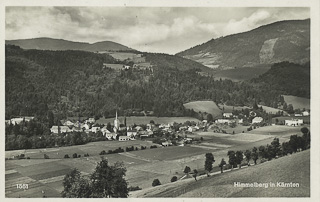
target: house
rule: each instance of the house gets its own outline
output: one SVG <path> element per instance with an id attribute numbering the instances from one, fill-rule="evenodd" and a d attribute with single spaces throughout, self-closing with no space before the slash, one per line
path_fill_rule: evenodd
<path id="1" fill-rule="evenodd" d="M 243 124 L 243 119 L 239 119 L 238 122 L 238 124 Z"/>
<path id="2" fill-rule="evenodd" d="M 68 120 L 66 121 L 61 125 L 68 126 L 73 126 L 74 124 L 74 123 Z"/>
<path id="3" fill-rule="evenodd" d="M 229 119 L 218 119 L 214 122 L 224 124 L 226 123 L 229 124 L 231 123 L 231 120 Z"/>
<path id="4" fill-rule="evenodd" d="M 99 127 L 92 127 L 91 130 L 93 133 L 96 133 L 102 129 Z"/>
<path id="5" fill-rule="evenodd" d="M 231 113 L 223 113 L 223 117 L 226 118 L 232 118 L 233 116 L 233 114 Z"/>
<path id="6" fill-rule="evenodd" d="M 310 116 L 310 112 L 306 111 L 302 112 L 303 116 Z"/>
<path id="7" fill-rule="evenodd" d="M 26 122 L 30 122 L 29 121 L 34 119 L 34 117 L 21 117 L 17 118 L 14 118 L 10 119 L 10 122 L 14 125 L 19 124 L 24 121 Z"/>
<path id="8" fill-rule="evenodd" d="M 113 132 L 111 133 L 110 131 L 109 133 L 105 133 L 104 136 L 109 140 L 113 140 L 111 139 L 116 140 L 117 136 L 117 134 Z"/>
<path id="9" fill-rule="evenodd" d="M 136 126 L 134 129 L 137 131 L 140 131 L 144 129 L 140 126 Z"/>
<path id="10" fill-rule="evenodd" d="M 301 113 L 295 113 L 294 116 L 296 117 L 300 117 L 304 115 Z"/>
<path id="11" fill-rule="evenodd" d="M 285 125 L 290 126 L 299 126 L 303 124 L 303 119 L 292 119 L 290 120 L 285 120 Z"/>
<path id="12" fill-rule="evenodd" d="M 90 123 L 95 123 L 95 118 L 89 118 L 88 121 Z"/>
<path id="13" fill-rule="evenodd" d="M 111 133 L 107 128 L 107 126 L 104 126 L 104 127 L 100 129 L 100 130 L 105 137 L 106 135 L 107 134 L 111 134 Z"/>
<path id="14" fill-rule="evenodd" d="M 172 145 L 172 143 L 167 141 L 160 143 L 163 145 L 161 146 L 167 147 Z"/>
<path id="15" fill-rule="evenodd" d="M 135 137 L 137 135 L 137 131 L 132 129 L 128 129 L 130 130 L 127 130 L 127 136 L 131 137 Z"/>
<path id="16" fill-rule="evenodd" d="M 81 127 L 82 128 L 86 129 L 84 130 L 89 130 L 90 128 L 89 124 L 85 123 L 86 124 L 82 124 Z"/>
<path id="17" fill-rule="evenodd" d="M 263 118 L 261 117 L 256 117 L 252 119 L 252 124 L 257 123 L 261 123 L 263 120 Z"/>
<path id="18" fill-rule="evenodd" d="M 127 136 L 119 136 L 119 141 L 126 141 L 131 140 L 131 138 Z"/>
<path id="19" fill-rule="evenodd" d="M 60 133 L 67 133 L 72 131 L 68 128 L 70 127 L 64 126 L 52 126 L 51 130 L 50 128 L 51 133 L 58 134 L 59 132 L 60 129 Z"/>

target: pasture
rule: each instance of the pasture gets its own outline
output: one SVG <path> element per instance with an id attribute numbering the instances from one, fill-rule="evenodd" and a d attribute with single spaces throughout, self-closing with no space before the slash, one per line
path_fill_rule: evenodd
<path id="1" fill-rule="evenodd" d="M 234 110 L 240 110 L 245 109 L 247 109 L 245 108 L 250 109 L 249 107 L 245 106 L 231 106 L 222 104 L 218 104 L 218 105 L 221 110 L 222 108 L 225 113 L 230 113 Z"/>
<path id="2" fill-rule="evenodd" d="M 213 117 L 217 117 L 218 116 L 222 113 L 218 106 L 217 106 L 215 102 L 211 101 L 192 101 L 194 102 L 190 102 L 183 104 L 186 109 L 192 109 L 196 112 L 206 112 L 212 114 Z"/>
<path id="3" fill-rule="evenodd" d="M 310 197 L 310 150 L 309 150 L 280 158 L 261 164 L 212 176 L 208 178 L 206 177 L 201 179 L 196 182 L 192 180 L 179 181 L 174 184 L 169 184 L 155 188 L 148 189 L 147 192 L 142 191 L 134 196 L 139 197 L 180 197 L 184 198 L 193 197 L 199 198 L 226 197 Z M 261 183 L 268 183 L 268 188 L 262 187 L 235 187 L 233 182 L 252 183 L 256 182 Z M 285 182 L 290 182 L 299 183 L 299 187 L 289 187 L 285 188 L 281 187 L 270 187 L 270 183 Z"/>
<path id="4" fill-rule="evenodd" d="M 287 115 L 288 113 L 280 109 L 270 107 L 262 105 L 258 105 L 258 107 L 262 107 L 262 109 L 268 113 L 275 114 L 279 112 L 280 111 L 281 113 L 282 111 L 284 115 Z"/>
<path id="5" fill-rule="evenodd" d="M 190 121 L 199 122 L 199 120 L 195 118 L 189 117 L 164 117 L 146 116 L 129 116 L 131 117 L 126 117 L 126 121 L 127 125 L 131 125 L 138 124 L 136 125 L 143 124 L 148 124 L 152 120 L 157 124 L 162 124 L 175 123 L 173 122 L 179 123 L 183 123 L 187 121 Z M 109 123 L 113 124 L 114 120 L 114 118 L 110 118 L 104 119 L 106 118 L 101 118 L 95 122 L 101 124 L 105 124 Z M 124 117 L 122 116 L 117 118 L 120 119 L 118 120 L 122 123 L 124 123 Z"/>
<path id="6" fill-rule="evenodd" d="M 264 135 L 261 127 L 261 135 L 257 129 L 249 133 L 242 133 L 233 135 L 227 134 L 208 132 L 201 132 L 192 135 L 196 137 L 203 137 L 205 140 L 198 144 L 183 146 L 174 146 L 162 148 L 150 149 L 151 142 L 138 140 L 125 142 L 111 141 L 95 142 L 84 145 L 80 145 L 68 147 L 42 149 L 42 151 L 37 150 L 7 151 L 5 157 L 10 157 L 15 154 L 19 154 L 23 151 L 27 157 L 31 157 L 31 159 L 9 160 L 5 161 L 6 177 L 5 192 L 7 197 L 42 197 L 42 189 L 47 197 L 60 197 L 60 193 L 63 189 L 62 182 L 64 175 L 72 169 L 77 168 L 83 175 L 87 175 L 93 172 L 97 162 L 101 161 L 101 156 L 98 155 L 101 151 L 120 147 L 124 148 L 132 145 L 137 146 L 144 145 L 149 148 L 143 150 L 113 154 L 103 155 L 112 164 L 118 161 L 122 161 L 127 169 L 126 178 L 130 186 L 138 186 L 144 189 L 150 188 L 153 180 L 158 178 L 162 184 L 171 184 L 170 179 L 174 176 L 180 178 L 184 175 L 183 171 L 186 165 L 193 169 L 203 170 L 205 158 L 205 153 L 212 152 L 216 161 L 213 166 L 217 169 L 218 164 L 222 158 L 228 159 L 227 154 L 227 150 L 242 150 L 251 149 L 255 146 L 270 144 L 272 140 L 278 134 L 272 135 Z M 15 187 L 17 183 L 29 183 L 29 189 L 24 191 Z M 72 153 L 76 153 L 82 156 L 79 158 L 72 158 Z M 280 135 L 291 128 L 283 128 L 283 130 L 278 130 Z M 43 153 L 49 154 L 50 159 L 43 159 Z M 63 155 L 68 153 L 71 158 L 64 160 Z M 280 142 L 289 140 L 287 136 L 280 139 Z M 86 152 L 89 153 L 89 157 L 82 157 Z M 271 127 L 265 131 L 272 131 Z M 273 127 L 273 132 L 277 129 Z"/>
<path id="7" fill-rule="evenodd" d="M 283 95 L 285 101 L 288 105 L 291 104 L 292 104 L 293 108 L 296 109 L 301 109 L 305 108 L 306 109 L 310 109 L 310 99 L 298 97 L 296 96 L 287 95 Z"/>

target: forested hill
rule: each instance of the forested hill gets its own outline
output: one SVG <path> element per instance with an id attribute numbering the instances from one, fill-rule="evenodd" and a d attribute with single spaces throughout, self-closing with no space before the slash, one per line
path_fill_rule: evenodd
<path id="1" fill-rule="evenodd" d="M 286 61 L 297 63 L 304 63 L 310 61 L 310 19 L 304 20 L 290 20 L 277 22 L 259 27 L 250 31 L 231 35 L 214 39 L 202 44 L 176 54 L 178 55 L 198 62 L 212 68 L 217 68 L 254 66 L 261 64 L 271 64 Z"/>
<path id="2" fill-rule="evenodd" d="M 276 89 L 290 95 L 295 95 L 299 97 L 308 98 L 310 99 L 310 63 L 305 63 L 307 64 L 302 65 L 286 62 L 277 63 L 272 66 L 270 70 L 256 78 L 251 81 L 258 84 L 258 83 L 270 86 L 271 89 Z"/>
<path id="3" fill-rule="evenodd" d="M 99 54 L 82 51 L 59 51 L 25 50 L 15 46 L 6 46 L 5 83 L 5 115 L 7 119 L 17 116 L 33 116 L 40 117 L 45 122 L 47 118 L 47 114 L 53 112 L 57 120 L 69 116 L 80 116 L 113 117 L 116 109 L 120 115 L 132 115 L 143 110 L 152 111 L 155 116 L 195 116 L 195 111 L 184 109 L 183 104 L 190 101 L 203 100 L 209 100 L 230 105 L 245 105 L 250 106 L 255 102 L 270 106 L 284 102 L 280 94 L 290 94 L 292 87 L 296 87 L 297 80 L 289 78 L 285 87 L 279 91 L 278 86 L 273 86 L 268 83 L 268 78 L 247 82 L 233 82 L 229 80 L 218 80 L 212 77 L 199 75 L 197 66 L 190 62 L 189 68 L 185 69 L 183 66 L 188 65 L 186 59 L 179 58 L 175 60 L 173 56 L 150 54 L 146 54 L 147 59 L 152 63 L 161 66 L 153 69 L 142 69 L 116 70 L 108 68 L 103 68 L 103 63 L 116 63 L 115 59 L 105 54 Z M 298 92 L 292 92 L 296 96 Z M 301 89 L 307 91 L 310 89 Z"/>
<path id="4" fill-rule="evenodd" d="M 10 40 L 6 40 L 5 44 L 15 45 L 20 47 L 24 49 L 50 50 L 79 50 L 92 52 L 103 51 L 125 51 L 134 50 L 132 49 L 127 47 L 118 43 L 117 43 L 110 41 L 106 41 L 89 44 L 90 43 L 68 41 L 62 39 L 42 38 L 36 38 L 32 39 Z"/>

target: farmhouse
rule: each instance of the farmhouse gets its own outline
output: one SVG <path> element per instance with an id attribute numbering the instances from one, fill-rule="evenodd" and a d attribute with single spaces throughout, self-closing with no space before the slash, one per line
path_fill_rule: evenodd
<path id="1" fill-rule="evenodd" d="M 292 119 L 290 120 L 285 120 L 285 125 L 290 126 L 299 126 L 303 124 L 303 119 Z"/>
<path id="2" fill-rule="evenodd" d="M 135 130 L 130 129 L 128 130 L 127 131 L 127 136 L 131 137 L 135 137 L 137 135 L 137 131 Z"/>
<path id="3" fill-rule="evenodd" d="M 119 136 L 119 141 L 126 141 L 131 140 L 131 138 L 127 136 Z"/>
<path id="4" fill-rule="evenodd" d="M 64 122 L 63 125 L 66 126 L 73 126 L 74 124 L 74 123 L 68 120 Z"/>
<path id="5" fill-rule="evenodd" d="M 256 118 L 252 119 L 252 124 L 257 123 L 261 123 L 263 120 L 263 118 L 261 117 L 254 117 Z"/>
<path id="6" fill-rule="evenodd" d="M 217 123 L 226 124 L 226 123 L 229 124 L 233 121 L 229 119 L 217 119 L 215 122 Z"/>
<path id="7" fill-rule="evenodd" d="M 231 113 L 223 113 L 223 117 L 225 118 L 229 118 L 233 117 L 233 114 Z"/>
<path id="8" fill-rule="evenodd" d="M 90 123 L 95 123 L 95 118 L 89 118 L 88 121 Z"/>
<path id="9" fill-rule="evenodd" d="M 60 129 L 60 133 L 67 133 L 72 131 L 68 128 L 70 127 L 64 126 L 52 126 L 51 130 L 50 128 L 51 133 L 58 134 L 59 132 Z"/>
<path id="10" fill-rule="evenodd" d="M 20 117 L 18 118 L 13 118 L 9 121 L 14 125 L 19 124 L 24 121 L 26 122 L 30 122 L 29 121 L 34 119 L 34 117 Z"/>
<path id="11" fill-rule="evenodd" d="M 294 116 L 299 117 L 303 116 L 303 114 L 301 113 L 295 113 Z"/>
<path id="12" fill-rule="evenodd" d="M 112 132 L 112 134 L 110 131 L 109 133 L 105 133 L 104 137 L 105 136 L 108 140 L 110 140 L 114 139 L 115 140 L 117 136 L 117 134 Z"/>
<path id="13" fill-rule="evenodd" d="M 303 116 L 310 116 L 310 112 L 306 111 L 302 112 Z"/>
<path id="14" fill-rule="evenodd" d="M 91 130 L 93 133 L 98 133 L 96 132 L 100 131 L 100 127 L 92 127 Z"/>

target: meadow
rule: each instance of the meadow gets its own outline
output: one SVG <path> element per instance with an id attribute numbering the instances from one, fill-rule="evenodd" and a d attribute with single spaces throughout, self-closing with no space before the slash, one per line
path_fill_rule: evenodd
<path id="1" fill-rule="evenodd" d="M 213 117 L 217 117 L 218 116 L 222 113 L 218 106 L 217 106 L 215 102 L 211 101 L 192 101 L 194 102 L 190 102 L 183 104 L 186 109 L 192 109 L 196 112 L 206 112 L 212 114 Z"/>
<path id="2" fill-rule="evenodd" d="M 287 95 L 283 95 L 285 101 L 288 105 L 291 104 L 292 104 L 294 109 L 301 109 L 305 108 L 306 109 L 310 109 L 310 99 L 298 97 L 296 96 Z"/>

